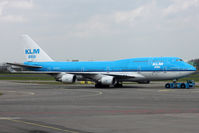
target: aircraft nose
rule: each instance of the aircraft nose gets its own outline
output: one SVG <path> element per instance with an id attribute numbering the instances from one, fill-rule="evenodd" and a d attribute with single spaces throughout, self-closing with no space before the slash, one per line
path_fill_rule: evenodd
<path id="1" fill-rule="evenodd" d="M 194 66 L 190 65 L 189 68 L 190 71 L 194 71 L 195 73 L 196 69 Z"/>

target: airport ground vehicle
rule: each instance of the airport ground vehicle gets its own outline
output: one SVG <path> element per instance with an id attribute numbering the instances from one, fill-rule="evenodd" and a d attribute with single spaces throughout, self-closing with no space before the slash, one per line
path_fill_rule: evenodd
<path id="1" fill-rule="evenodd" d="M 195 82 L 192 80 L 187 80 L 187 82 L 185 83 L 179 83 L 175 82 L 171 83 L 167 83 L 165 86 L 165 88 L 184 88 L 189 89 L 195 87 Z"/>

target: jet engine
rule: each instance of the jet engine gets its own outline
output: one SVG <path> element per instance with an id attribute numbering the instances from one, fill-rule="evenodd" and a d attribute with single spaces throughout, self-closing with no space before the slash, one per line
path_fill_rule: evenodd
<path id="1" fill-rule="evenodd" d="M 64 74 L 61 78 L 61 82 L 66 83 L 74 83 L 76 80 L 76 76 L 72 74 Z"/>
<path id="2" fill-rule="evenodd" d="M 115 78 L 112 76 L 105 76 L 100 79 L 100 83 L 103 85 L 111 85 L 115 84 Z"/>

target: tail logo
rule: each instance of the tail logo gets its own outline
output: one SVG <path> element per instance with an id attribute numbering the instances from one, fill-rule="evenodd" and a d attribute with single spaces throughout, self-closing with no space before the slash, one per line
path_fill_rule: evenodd
<path id="1" fill-rule="evenodd" d="M 25 54 L 39 54 L 40 53 L 40 49 L 32 49 L 34 50 L 30 49 L 25 49 Z"/>
<path id="2" fill-rule="evenodd" d="M 36 58 L 36 55 L 39 54 L 40 54 L 40 49 L 25 49 L 25 54 L 28 55 L 29 60 L 30 59 Z"/>

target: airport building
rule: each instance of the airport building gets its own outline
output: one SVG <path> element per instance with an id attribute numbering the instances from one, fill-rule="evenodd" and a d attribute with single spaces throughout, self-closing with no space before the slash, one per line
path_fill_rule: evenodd
<path id="1" fill-rule="evenodd" d="M 25 68 L 16 66 L 12 66 L 8 65 L 5 63 L 0 63 L 0 73 L 9 73 L 10 72 L 9 69 L 12 69 L 16 71 L 25 71 Z"/>
<path id="2" fill-rule="evenodd" d="M 8 72 L 7 69 L 8 66 L 4 63 L 0 63 L 0 71 L 1 73 L 6 72 Z"/>

